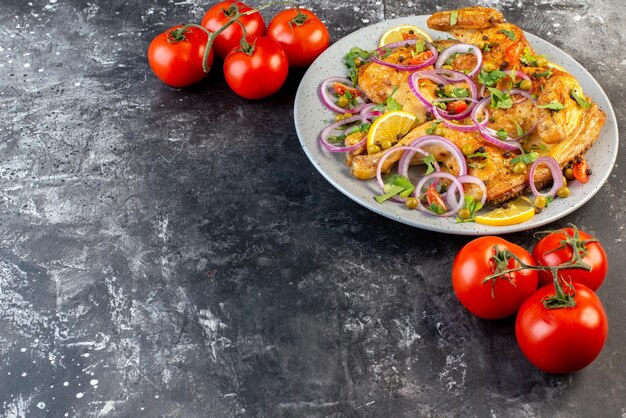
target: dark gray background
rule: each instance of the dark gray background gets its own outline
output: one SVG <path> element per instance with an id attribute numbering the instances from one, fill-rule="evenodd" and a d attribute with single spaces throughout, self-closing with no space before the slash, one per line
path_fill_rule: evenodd
<path id="1" fill-rule="evenodd" d="M 244 101 L 228 90 L 218 64 L 205 82 L 186 90 L 171 89 L 159 82 L 147 67 L 146 50 L 152 37 L 176 23 L 200 20 L 209 4 L 194 0 L 122 1 L 2 0 L 0 14 L 0 416 L 181 416 L 185 417 L 258 416 L 472 416 L 519 417 L 626 416 L 625 248 L 626 200 L 621 154 L 608 184 L 582 209 L 554 224 L 555 229 L 572 221 L 594 234 L 605 244 L 612 268 L 600 292 L 610 323 L 609 341 L 596 362 L 582 372 L 566 376 L 547 375 L 530 366 L 516 346 L 512 320 L 488 322 L 473 318 L 457 303 L 449 282 L 452 257 L 470 238 L 434 234 L 395 223 L 358 206 L 330 186 L 309 163 L 301 149 L 293 125 L 293 99 L 303 71 L 293 71 L 281 92 L 263 102 Z M 610 97 L 623 129 L 624 105 L 624 3 L 619 0 L 519 1 L 478 1 L 501 9 L 512 22 L 566 50 L 595 76 Z M 363 26 L 385 19 L 474 3 L 469 1 L 322 0 L 304 3 L 327 22 L 334 41 Z M 529 249 L 534 240 L 531 232 L 508 236 Z"/>

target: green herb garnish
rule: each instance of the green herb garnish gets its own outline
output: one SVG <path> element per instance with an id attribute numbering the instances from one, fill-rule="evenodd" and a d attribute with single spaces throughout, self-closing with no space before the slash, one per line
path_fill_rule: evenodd
<path id="1" fill-rule="evenodd" d="M 499 32 L 502 33 L 507 36 L 510 40 L 515 40 L 516 38 L 515 32 L 510 30 L 503 29 Z"/>
<path id="2" fill-rule="evenodd" d="M 502 129 L 499 129 L 497 132 L 497 136 L 503 141 L 504 141 L 508 138 L 508 134 L 506 130 Z"/>
<path id="3" fill-rule="evenodd" d="M 521 126 L 515 121 L 512 122 L 515 124 L 515 125 L 518 137 L 518 138 L 524 135 L 524 132 Z"/>
<path id="4" fill-rule="evenodd" d="M 488 72 L 482 69 L 478 76 L 478 82 L 487 86 L 492 86 L 496 84 L 499 80 L 506 76 L 506 74 L 500 70 L 496 70 Z"/>
<path id="5" fill-rule="evenodd" d="M 387 200 L 397 195 L 404 197 L 408 197 L 415 189 L 414 185 L 411 182 L 407 177 L 396 174 L 391 174 L 385 178 L 383 190 L 384 190 L 385 194 L 377 196 L 374 196 L 374 198 L 378 203 L 382 203 Z"/>
<path id="6" fill-rule="evenodd" d="M 533 74 L 532 74 L 534 78 L 546 77 L 547 78 L 551 77 L 553 73 L 552 73 L 551 69 L 549 69 L 543 72 L 537 72 Z"/>
<path id="7" fill-rule="evenodd" d="M 429 154 L 429 155 L 424 158 L 423 161 L 427 166 L 427 171 L 426 169 L 425 175 L 429 175 L 435 171 L 435 165 L 436 161 L 434 157 L 434 156 Z"/>
<path id="8" fill-rule="evenodd" d="M 393 98 L 393 96 L 398 89 L 396 85 L 392 92 L 388 97 L 385 102 L 377 105 L 373 107 L 373 110 L 379 111 L 383 113 L 389 112 L 391 111 L 402 110 L 402 105 Z"/>
<path id="9" fill-rule="evenodd" d="M 425 41 L 422 39 L 421 39 L 415 43 L 415 52 L 418 54 L 424 52 L 425 48 Z"/>
<path id="10" fill-rule="evenodd" d="M 498 108 L 507 109 L 512 107 L 513 103 L 512 99 L 511 99 L 510 95 L 496 88 L 488 87 L 488 88 L 491 93 L 491 100 L 492 98 L 491 107 L 494 108 Z"/>
<path id="11" fill-rule="evenodd" d="M 522 162 L 528 165 L 535 161 L 539 156 L 539 153 L 535 152 L 530 152 L 530 153 L 518 155 L 510 160 L 510 164 L 513 165 L 518 164 L 516 163 Z"/>
<path id="12" fill-rule="evenodd" d="M 483 206 L 479 201 L 475 201 L 473 196 L 466 195 L 464 199 L 464 204 L 463 208 L 468 209 L 470 213 L 470 217 L 466 219 L 461 219 L 457 216 L 456 220 L 457 223 L 469 222 L 473 222 L 475 217 L 475 213 L 480 210 Z"/>
<path id="13" fill-rule="evenodd" d="M 435 131 L 437 129 L 437 125 L 438 125 L 442 122 L 440 121 L 435 121 L 431 123 L 430 127 L 426 129 L 426 133 L 430 135 L 432 135 Z"/>
<path id="14" fill-rule="evenodd" d="M 362 63 L 370 57 L 371 53 L 358 47 L 353 47 L 349 52 L 349 53 L 345 55 L 343 60 L 348 72 L 349 77 L 354 85 L 356 86 L 358 79 L 358 71 L 357 60 Z"/>
<path id="15" fill-rule="evenodd" d="M 575 89 L 570 90 L 570 96 L 581 106 L 586 109 L 587 108 L 591 107 L 591 103 L 587 101 L 582 97 L 577 94 Z"/>
<path id="16" fill-rule="evenodd" d="M 452 11 L 450 14 L 450 25 L 453 26 L 457 24 L 458 16 L 458 11 Z"/>
<path id="17" fill-rule="evenodd" d="M 544 108 L 549 109 L 554 111 L 558 111 L 563 109 L 565 108 L 564 105 L 559 102 L 555 100 L 554 100 L 549 103 L 550 104 L 541 105 L 537 106 L 540 108 Z"/>
<path id="18" fill-rule="evenodd" d="M 439 215 L 446 213 L 446 210 L 440 206 L 433 202 L 426 208 L 430 211 Z"/>

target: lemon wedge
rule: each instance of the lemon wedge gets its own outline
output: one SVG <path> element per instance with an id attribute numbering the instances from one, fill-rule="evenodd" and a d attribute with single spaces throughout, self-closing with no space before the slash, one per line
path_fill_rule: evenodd
<path id="1" fill-rule="evenodd" d="M 535 214 L 535 209 L 531 200 L 526 197 L 518 197 L 518 198 L 508 203 L 506 208 L 497 208 L 486 214 L 475 217 L 475 222 L 481 224 L 493 226 L 505 226 L 517 224 L 524 222 L 532 218 Z"/>
<path id="2" fill-rule="evenodd" d="M 402 111 L 392 111 L 384 114 L 377 118 L 372 124 L 369 130 L 367 140 L 367 145 L 368 153 L 372 154 L 389 148 L 396 143 L 413 128 L 416 120 L 415 116 L 409 113 Z"/>
<path id="3" fill-rule="evenodd" d="M 385 32 L 380 39 L 379 43 L 379 47 L 389 44 L 406 40 L 406 36 L 410 39 L 422 39 L 428 42 L 432 42 L 432 38 L 424 31 L 416 26 L 408 25 L 400 25 L 402 26 L 395 27 Z"/>

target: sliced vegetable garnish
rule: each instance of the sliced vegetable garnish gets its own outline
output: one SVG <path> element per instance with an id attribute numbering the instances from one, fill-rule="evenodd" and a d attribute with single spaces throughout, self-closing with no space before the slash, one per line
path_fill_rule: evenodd
<path id="1" fill-rule="evenodd" d="M 415 44 L 419 41 L 415 39 L 409 39 L 407 40 L 383 46 L 385 47 L 378 48 L 374 54 L 370 57 L 370 61 L 374 62 L 377 64 L 390 67 L 402 71 L 416 71 L 434 64 L 438 56 L 438 50 L 431 44 L 427 44 L 428 51 L 420 53 L 420 54 L 414 57 L 407 59 L 408 64 L 394 63 L 384 61 L 385 58 L 392 53 L 395 48 L 404 47 L 408 47 Z"/>
<path id="2" fill-rule="evenodd" d="M 463 206 L 464 200 L 464 194 L 462 185 L 458 179 L 453 175 L 446 172 L 440 171 L 424 176 L 417 184 L 414 195 L 418 200 L 418 209 L 423 212 L 432 215 L 443 217 L 447 217 L 452 216 L 457 213 L 459 209 Z M 438 205 L 434 207 L 430 206 L 436 202 L 432 201 L 435 196 L 431 193 L 431 201 L 428 202 L 430 209 L 424 206 L 420 198 L 422 190 L 427 183 L 432 180 L 442 179 L 441 178 L 449 180 L 457 187 L 461 194 L 461 198 L 457 204 L 449 210 L 445 205 L 442 207 Z M 436 208 L 444 209 L 446 210 L 442 212 Z"/>
<path id="3" fill-rule="evenodd" d="M 543 156 L 536 159 L 530 167 L 528 180 L 530 188 L 534 195 L 538 196 L 542 195 L 537 189 L 534 183 L 534 177 L 537 167 L 542 164 L 547 166 L 551 173 L 553 180 L 553 184 L 551 189 L 545 194 L 550 196 L 555 197 L 558 189 L 562 187 L 564 183 L 561 169 L 558 163 L 554 158 L 547 156 Z"/>
<path id="4" fill-rule="evenodd" d="M 320 84 L 319 95 L 322 102 L 327 108 L 337 113 L 358 113 L 366 104 L 365 94 L 357 87 L 349 87 L 350 80 L 340 77 L 329 77 Z M 347 105 L 342 107 L 337 102 L 342 99 L 343 98 L 347 101 Z M 340 96 L 338 90 L 344 91 Z M 355 98 L 354 94 L 358 94 Z"/>
<path id="5" fill-rule="evenodd" d="M 437 68 L 441 68 L 445 65 L 449 58 L 456 54 L 471 54 L 475 56 L 477 61 L 475 68 L 474 68 L 466 74 L 471 77 L 478 73 L 482 66 L 483 59 L 481 50 L 474 45 L 459 43 L 460 44 L 455 44 L 442 52 L 437 59 L 435 66 Z"/>
<path id="6" fill-rule="evenodd" d="M 347 135 L 358 131 L 367 121 L 370 116 L 368 115 L 356 115 L 336 122 L 325 128 L 320 135 L 320 144 L 327 150 L 334 153 L 354 151 L 365 145 L 368 137 L 366 136 L 356 144 L 351 146 L 346 146 L 342 145 Z M 361 124 L 357 126 L 350 126 L 357 122 L 361 122 Z M 349 130 L 354 128 L 358 129 L 351 132 Z"/>

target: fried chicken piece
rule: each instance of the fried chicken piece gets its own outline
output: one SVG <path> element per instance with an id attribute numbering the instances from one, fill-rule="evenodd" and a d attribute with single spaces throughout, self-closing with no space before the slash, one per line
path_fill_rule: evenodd
<path id="1" fill-rule="evenodd" d="M 559 110 L 537 108 L 528 100 L 518 104 L 509 109 L 489 109 L 494 121 L 488 124 L 493 130 L 504 129 L 512 136 L 516 136 L 517 124 L 525 132 L 537 122 L 536 130 L 521 142 L 527 151 L 533 150 L 552 157 L 563 167 L 587 151 L 598 138 L 606 116 L 595 104 L 583 108 L 573 97 L 572 92 L 585 99 L 579 83 L 572 75 L 554 68 L 524 66 L 519 56 L 538 58 L 519 27 L 505 22 L 501 13 L 492 9 L 481 7 L 459 9 L 455 26 L 450 24 L 451 11 L 436 13 L 427 20 L 430 28 L 448 32 L 463 42 L 475 45 L 483 50 L 483 68 L 500 69 L 518 69 L 529 75 L 532 81 L 531 93 L 536 96 L 540 107 L 557 101 L 563 108 Z M 499 203 L 529 191 L 528 174 L 514 174 L 510 160 L 517 155 L 490 144 L 477 132 L 463 133 L 440 125 L 437 129 L 441 135 L 450 140 L 460 148 L 469 143 L 475 150 L 482 146 L 488 156 L 486 163 L 470 162 L 469 173 L 483 179 L 487 188 L 488 202 Z M 376 101 L 380 103 L 398 86 L 393 98 L 409 111 L 421 115 L 425 110 L 419 101 L 413 96 L 406 80 L 409 75 L 391 68 L 382 70 L 378 64 L 369 64 L 361 69 L 359 84 L 366 93 L 375 92 Z M 352 155 L 351 171 L 357 178 L 366 179 L 374 177 L 377 165 L 383 152 L 371 155 Z M 449 171 L 458 173 L 455 160 L 445 149 L 430 146 L 425 148 Z M 417 138 L 426 134 L 426 129 L 433 127 L 430 121 L 417 126 L 394 146 L 409 145 Z M 552 182 L 551 172 L 542 165 L 536 172 L 534 181 L 537 187 L 544 187 Z M 453 68 L 463 70 L 475 66 L 468 55 L 461 55 L 452 61 Z M 431 101 L 435 96 L 436 84 L 425 80 L 420 83 L 420 92 Z M 387 171 L 402 156 L 400 151 L 390 156 L 384 163 L 383 171 Z M 500 81 L 497 87 L 509 91 L 512 80 L 508 77 Z M 466 192 L 475 194 L 477 190 L 474 185 L 466 185 Z M 420 156 L 413 156 L 412 164 L 422 163 Z M 544 64 L 538 59 L 535 64 Z"/>

